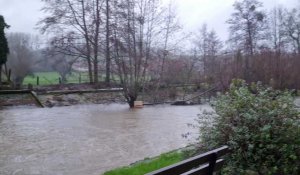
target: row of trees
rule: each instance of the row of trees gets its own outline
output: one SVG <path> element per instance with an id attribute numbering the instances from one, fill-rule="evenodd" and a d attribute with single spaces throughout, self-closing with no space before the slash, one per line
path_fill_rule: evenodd
<path id="1" fill-rule="evenodd" d="M 242 1 L 237 1 L 233 4 L 235 10 L 227 22 L 229 26 L 230 35 L 228 40 L 224 44 L 226 45 L 222 50 L 222 43 L 214 34 L 214 32 L 208 33 L 205 26 L 199 32 L 201 35 L 196 43 L 198 47 L 195 49 L 200 52 L 199 56 L 203 63 L 204 68 L 202 74 L 211 81 L 218 82 L 227 88 L 232 78 L 242 78 L 249 82 L 258 81 L 262 81 L 270 84 L 277 88 L 300 88 L 298 67 L 300 66 L 299 60 L 300 52 L 300 9 L 286 9 L 283 7 L 276 7 L 268 12 L 263 9 L 263 4 L 256 0 L 244 0 Z"/>
<path id="2" fill-rule="evenodd" d="M 163 7 L 158 0 L 123 0 L 119 1 L 97 0 L 60 0 L 59 3 L 55 0 L 45 0 L 45 7 L 42 9 L 49 15 L 39 22 L 42 32 L 47 32 L 52 35 L 51 46 L 53 52 L 82 58 L 86 60 L 88 68 L 90 83 L 99 83 L 99 64 L 105 57 L 105 62 L 106 82 L 109 83 L 111 73 L 117 74 L 124 89 L 124 94 L 131 106 L 133 102 L 137 98 L 138 92 L 148 79 L 147 72 L 152 59 L 159 56 L 161 61 L 158 66 L 161 77 L 164 69 L 165 60 L 167 56 L 167 50 L 170 49 L 170 38 L 180 27 L 177 22 L 171 3 L 168 7 Z"/>
<path id="3" fill-rule="evenodd" d="M 41 0 L 45 3 L 43 9 L 47 16 L 38 23 L 42 33 L 47 33 L 51 38 L 48 45 L 40 51 L 61 75 L 64 81 L 67 73 L 71 70 L 72 64 L 78 60 L 87 67 L 90 83 L 98 83 L 101 76 L 105 73 L 105 82 L 110 83 L 112 74 L 117 77 L 124 89 L 124 95 L 131 106 L 137 97 L 139 92 L 150 84 L 152 88 L 157 90 L 163 85 L 170 83 L 206 83 L 227 88 L 232 78 L 242 78 L 248 81 L 262 81 L 273 85 L 278 88 L 299 88 L 300 84 L 298 83 L 300 46 L 300 9 L 287 9 L 278 6 L 269 12 L 263 9 L 263 4 L 256 0 L 237 0 L 234 4 L 234 11 L 227 21 L 230 33 L 229 39 L 225 42 L 221 41 L 214 30 L 209 30 L 205 24 L 195 33 L 186 35 L 182 31 L 177 17 L 175 5 L 171 2 L 165 6 L 160 0 Z M 27 55 L 27 59 L 33 56 Z"/>

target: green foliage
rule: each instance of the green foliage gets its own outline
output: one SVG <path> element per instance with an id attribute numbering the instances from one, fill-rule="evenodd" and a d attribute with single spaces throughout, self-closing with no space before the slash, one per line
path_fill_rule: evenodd
<path id="1" fill-rule="evenodd" d="M 184 152 L 180 152 L 177 151 L 173 152 L 163 154 L 156 158 L 152 159 L 146 159 L 143 161 L 135 164 L 131 166 L 125 167 L 120 168 L 106 172 L 104 175 L 142 175 L 167 166 L 178 162 L 182 160 L 184 157 Z"/>
<path id="2" fill-rule="evenodd" d="M 242 80 L 234 80 L 231 85 L 228 93 L 219 96 L 214 104 L 215 113 L 207 113 L 199 117 L 200 131 L 201 135 L 200 138 L 205 147 L 211 149 L 225 144 L 230 146 L 232 151 L 226 159 L 227 164 L 224 169 L 225 174 L 264 174 L 296 175 L 300 174 L 300 114 L 295 107 L 293 98 L 290 91 L 277 91 L 270 88 L 263 87 L 260 83 L 248 85 Z"/>

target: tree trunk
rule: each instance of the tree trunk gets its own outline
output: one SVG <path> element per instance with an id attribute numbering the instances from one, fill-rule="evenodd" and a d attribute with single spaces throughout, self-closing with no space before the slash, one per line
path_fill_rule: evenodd
<path id="1" fill-rule="evenodd" d="M 248 82 L 250 79 L 250 71 L 249 60 L 249 56 L 248 54 L 245 58 L 245 62 L 244 75 L 244 79 Z"/>
<path id="2" fill-rule="evenodd" d="M 0 63 L 0 88 L 1 90 L 2 82 L 2 65 Z"/>
<path id="3" fill-rule="evenodd" d="M 298 55 L 300 55 L 300 37 L 298 37 L 297 43 Z"/>
<path id="4" fill-rule="evenodd" d="M 98 84 L 96 83 L 100 82 L 98 80 L 98 62 L 97 55 L 94 59 L 94 83 Z"/>
<path id="5" fill-rule="evenodd" d="M 111 64 L 110 55 L 109 38 L 110 33 L 109 29 L 110 31 L 109 24 L 110 24 L 109 21 L 110 14 L 109 13 L 109 0 L 106 0 L 106 76 L 105 81 L 106 83 L 110 83 L 110 62 Z"/>
<path id="6" fill-rule="evenodd" d="M 137 97 L 129 95 L 129 97 L 127 99 L 128 105 L 129 103 L 130 108 L 134 108 L 134 101 L 136 101 Z"/>
<path id="7" fill-rule="evenodd" d="M 99 47 L 98 49 L 99 36 L 100 20 L 100 13 L 99 0 L 96 0 L 96 21 L 95 30 L 94 45 L 94 49 L 93 47 L 94 53 L 94 81 L 96 84 L 100 81 L 97 80 L 99 80 L 98 75 L 98 51 Z"/>
<path id="8" fill-rule="evenodd" d="M 89 79 L 89 80 L 92 85 L 93 81 L 93 77 L 92 68 L 91 59 L 89 58 L 87 59 L 88 65 Z"/>
<path id="9" fill-rule="evenodd" d="M 66 75 L 67 74 L 62 74 L 61 76 L 62 84 L 65 84 L 67 82 Z"/>

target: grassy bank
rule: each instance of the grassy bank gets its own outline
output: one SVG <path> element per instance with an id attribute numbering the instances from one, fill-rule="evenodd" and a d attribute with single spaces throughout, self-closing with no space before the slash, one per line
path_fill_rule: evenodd
<path id="1" fill-rule="evenodd" d="M 145 160 L 134 164 L 130 166 L 118 168 L 104 173 L 104 175 L 143 175 L 145 174 L 153 171 L 170 165 L 181 161 L 185 158 L 185 156 L 184 152 L 180 151 L 174 151 L 172 152 L 166 153 L 159 156 L 155 158 L 151 159 L 145 159 Z"/>

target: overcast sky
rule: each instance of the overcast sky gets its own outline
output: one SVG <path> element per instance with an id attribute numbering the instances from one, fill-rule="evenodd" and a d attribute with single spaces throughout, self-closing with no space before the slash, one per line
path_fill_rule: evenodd
<path id="1" fill-rule="evenodd" d="M 178 13 L 185 30 L 186 31 L 196 31 L 203 23 L 207 23 L 209 28 L 214 28 L 220 37 L 224 40 L 228 37 L 228 27 L 225 22 L 230 16 L 233 10 L 232 4 L 233 4 L 235 0 L 176 0 L 178 7 Z M 34 28 L 38 20 L 43 17 L 43 13 L 39 10 L 42 8 L 43 4 L 40 0 L 0 0 L 0 14 L 3 15 L 6 21 L 11 27 L 8 31 L 11 32 L 22 32 L 38 34 L 38 31 Z M 266 9 L 270 9 L 277 5 L 282 5 L 286 7 L 295 7 L 300 0 L 260 0 L 263 2 Z"/>

